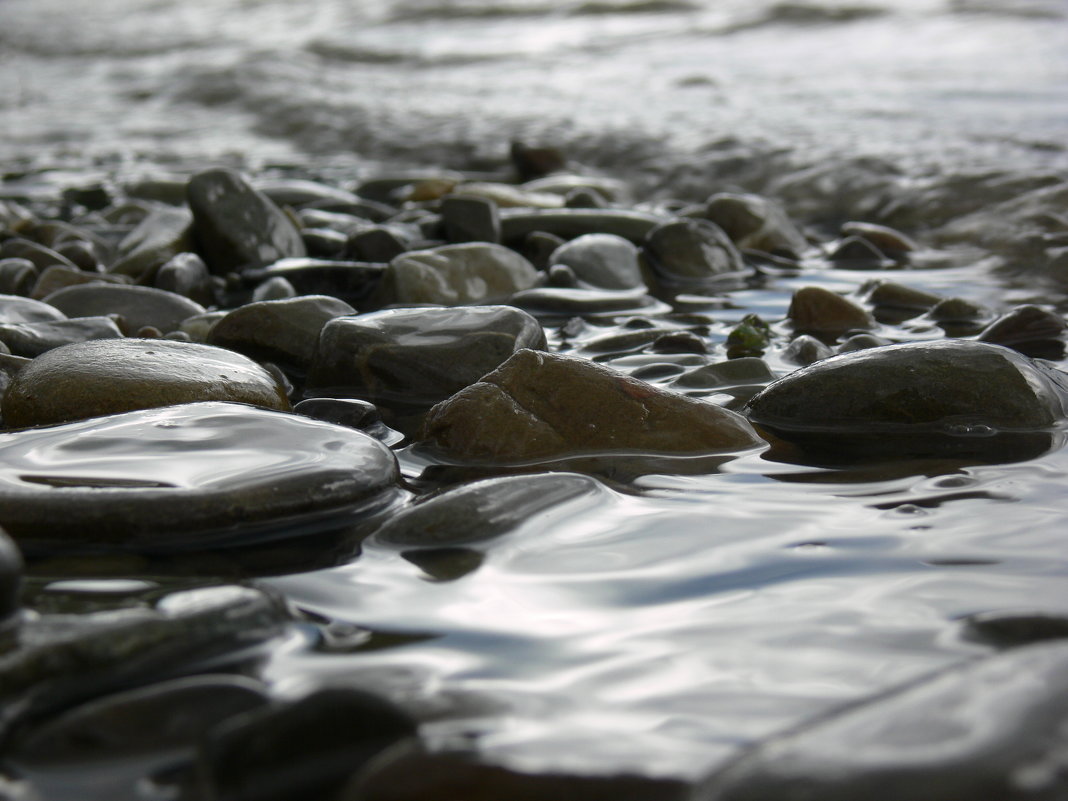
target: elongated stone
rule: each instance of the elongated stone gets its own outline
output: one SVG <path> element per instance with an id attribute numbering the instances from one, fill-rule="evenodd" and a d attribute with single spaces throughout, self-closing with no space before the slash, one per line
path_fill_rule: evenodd
<path id="1" fill-rule="evenodd" d="M 174 293 L 152 287 L 97 283 L 65 287 L 47 296 L 45 302 L 55 307 L 69 317 L 85 317 L 120 314 L 125 322 L 125 328 L 130 333 L 135 333 L 143 327 L 150 326 L 166 333 L 176 330 L 184 319 L 205 312 L 204 307 L 190 299 Z"/>
<path id="2" fill-rule="evenodd" d="M 123 334 L 112 318 L 104 316 L 83 318 L 74 318 L 66 320 L 13 324 L 0 324 L 0 342 L 4 343 L 14 355 L 32 358 L 57 347 L 78 342 L 100 339 L 113 339 L 122 338 Z"/>
<path id="3" fill-rule="evenodd" d="M 423 303 L 445 305 L 495 302 L 507 299 L 513 293 L 536 286 L 540 275 L 524 257 L 500 245 L 485 243 L 469 243 L 408 252 L 393 259 L 384 277 L 383 299 L 404 304 Z"/>
<path id="4" fill-rule="evenodd" d="M 32 361 L 15 376 L 3 398 L 2 409 L 6 425 L 17 427 L 52 424 L 136 410 L 203 401 L 235 401 L 270 409 L 287 410 L 291 407 L 284 392 L 271 374 L 241 354 L 215 347 L 156 339 L 110 339 L 77 343 L 50 350 Z"/>

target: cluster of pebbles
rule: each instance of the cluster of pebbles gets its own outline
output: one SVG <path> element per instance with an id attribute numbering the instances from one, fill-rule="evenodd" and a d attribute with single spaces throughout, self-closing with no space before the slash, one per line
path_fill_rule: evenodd
<path id="1" fill-rule="evenodd" d="M 1025 459 L 1054 447 L 1066 415 L 1067 379 L 1041 357 L 1063 353 L 1064 318 L 1032 305 L 995 315 L 975 304 L 880 279 L 847 297 L 817 284 L 796 288 L 784 319 L 716 322 L 733 291 L 758 289 L 769 276 L 794 276 L 815 259 L 828 269 L 905 270 L 920 258 L 920 246 L 898 230 L 848 222 L 832 242 L 816 242 L 766 197 L 720 192 L 703 203 L 635 203 L 620 181 L 566 173 L 552 152 L 517 149 L 523 184 L 440 172 L 380 177 L 343 188 L 303 179 L 250 179 L 225 168 L 0 202 L 0 585 L 0 725 L 8 774 L 0 794 L 46 798 L 50 771 L 120 761 L 159 790 L 193 798 L 365 798 L 492 797 L 675 798 L 691 791 L 680 782 L 640 778 L 524 777 L 466 754 L 424 753 L 412 715 L 359 689 L 325 688 L 283 701 L 240 668 L 307 619 L 267 589 L 217 579 L 306 569 L 292 540 L 315 542 L 313 563 L 350 560 L 368 534 L 402 547 L 447 544 L 456 529 L 473 538 L 601 485 L 650 472 L 711 472 L 729 458 L 758 451 L 801 463 L 947 456 L 995 460 Z M 1064 711 L 1047 692 L 1011 687 L 1025 701 L 1009 712 L 968 706 L 984 684 L 1028 671 L 1059 691 L 1068 679 L 1068 657 L 1058 645 L 1032 648 L 958 671 L 825 722 L 817 733 L 773 741 L 697 790 L 700 798 L 912 798 L 931 781 L 965 799 L 980 780 L 1000 798 L 1034 797 L 1008 781 L 1047 729 L 1063 738 Z M 923 733 L 933 707 L 961 716 L 1043 714 L 1016 752 L 1003 748 L 1019 731 L 956 739 L 946 760 L 929 765 L 902 732 Z M 935 333 L 894 342 L 891 325 L 918 320 Z M 848 757 L 862 738 L 888 756 L 876 766 Z M 94 570 L 125 577 L 95 594 Z M 165 566 L 176 582 L 140 581 Z M 864 725 L 890 715 L 902 729 Z M 193 667 L 211 657 L 213 672 Z"/>

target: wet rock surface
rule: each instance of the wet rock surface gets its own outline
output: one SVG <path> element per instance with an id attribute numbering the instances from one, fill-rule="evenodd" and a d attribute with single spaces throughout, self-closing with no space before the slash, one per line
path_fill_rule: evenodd
<path id="1" fill-rule="evenodd" d="M 14 543 L 2 529 L 0 529 L 0 631 L 7 627 L 11 618 L 19 608 L 20 603 L 19 598 L 22 581 L 22 561 L 20 553 Z"/>
<path id="2" fill-rule="evenodd" d="M 702 801 L 783 799 L 787 801 L 833 801 L 871 797 L 891 801 L 928 797 L 954 801 L 981 799 L 1053 799 L 1063 795 L 1065 776 L 1062 759 L 1067 711 L 1064 689 L 1068 681 L 1068 646 L 1057 643 L 1021 648 L 934 676 L 869 702 L 856 705 L 792 734 L 768 742 L 709 780 L 693 797 Z"/>
<path id="3" fill-rule="evenodd" d="M 430 406 L 473 383 L 502 364 L 516 351 L 525 348 L 543 349 L 547 345 L 542 327 L 531 315 L 510 306 L 483 306 L 454 308 L 434 307 L 388 310 L 334 320 L 325 325 L 306 381 L 308 395 L 352 396 L 391 406 L 409 407 Z"/>
<path id="4" fill-rule="evenodd" d="M 746 410 L 751 421 L 783 438 L 815 448 L 856 452 L 912 454 L 997 451 L 1016 435 L 1024 442 L 1050 443 L 1049 430 L 1064 418 L 1064 379 L 1060 374 L 1002 347 L 973 342 L 948 340 L 937 342 L 884 346 L 824 359 L 773 384 L 750 401 Z"/>
<path id="5" fill-rule="evenodd" d="M 399 474 L 394 455 L 378 441 L 359 432 L 297 416 L 226 403 L 192 403 L 41 429 L 1 434 L 0 524 L 22 544 L 80 550 L 108 547 L 179 549 L 242 537 L 242 528 L 295 525 L 304 517 L 345 513 L 346 509 L 389 502 Z"/>
<path id="6" fill-rule="evenodd" d="M 203 401 L 236 401 L 270 409 L 289 410 L 289 401 L 274 377 L 249 359 L 231 351 L 196 344 L 154 339 L 93 340 L 56 348 L 38 357 L 18 373 L 4 394 L 2 409 L 6 425 L 17 427 L 51 424 L 136 410 Z"/>
<path id="7" fill-rule="evenodd" d="M 454 458 L 479 462 L 518 463 L 610 452 L 646 452 L 684 456 L 752 449 L 762 444 L 745 419 L 720 407 L 672 394 L 585 361 L 552 354 L 522 350 L 492 373 L 432 409 L 426 420 L 422 438 Z"/>
<path id="8" fill-rule="evenodd" d="M 470 303 L 489 303 L 504 300 L 516 292 L 534 287 L 538 281 L 538 273 L 523 256 L 499 245 L 484 243 L 473 243 L 444 246 L 432 249 L 404 253 L 393 259 L 384 277 L 384 299 L 401 304 L 427 304 L 456 305 Z"/>
<path id="9" fill-rule="evenodd" d="M 132 336 L 145 327 L 153 327 L 164 333 L 174 331 L 185 319 L 204 312 L 204 307 L 190 299 L 165 290 L 148 287 L 94 283 L 65 287 L 49 294 L 44 301 L 69 317 L 89 317 L 115 314 L 122 317 L 126 331 Z"/>

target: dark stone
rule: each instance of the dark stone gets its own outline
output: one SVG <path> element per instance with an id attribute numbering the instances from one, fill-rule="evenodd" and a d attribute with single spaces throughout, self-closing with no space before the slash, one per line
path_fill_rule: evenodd
<path id="1" fill-rule="evenodd" d="M 186 297 L 203 306 L 212 306 L 218 301 L 216 287 L 211 275 L 202 259 L 194 253 L 185 252 L 175 256 L 160 267 L 155 276 L 155 284 L 156 288 Z"/>
<path id="2" fill-rule="evenodd" d="M 306 381 L 306 394 L 357 397 L 382 405 L 401 408 L 428 407 L 475 382 L 523 348 L 546 348 L 545 335 L 539 323 L 528 314 L 511 306 L 480 306 L 395 309 L 333 320 L 325 325 Z"/>
<path id="3" fill-rule="evenodd" d="M 519 247 L 519 251 L 539 270 L 549 270 L 552 254 L 566 241 L 558 236 L 546 232 L 534 231 L 526 236 Z"/>
<path id="4" fill-rule="evenodd" d="M 563 152 L 554 147 L 532 147 L 518 141 L 513 141 L 510 147 L 510 157 L 513 165 L 521 181 L 527 181 L 539 178 L 566 169 L 567 159 Z"/>
<path id="5" fill-rule="evenodd" d="M 620 452 L 677 455 L 700 455 L 752 449 L 763 443 L 741 416 L 706 402 L 668 392 L 583 359 L 522 349 L 492 373 L 433 408 L 426 419 L 422 438 L 452 458 L 490 463 L 511 463 L 558 459 L 576 455 Z"/>
<path id="6" fill-rule="evenodd" d="M 0 323 L 9 324 L 44 322 L 66 320 L 67 316 L 55 307 L 41 301 L 13 295 L 0 295 Z"/>
<path id="7" fill-rule="evenodd" d="M 10 353 L 27 358 L 33 358 L 45 352 L 64 345 L 92 340 L 122 338 L 123 334 L 111 317 L 100 316 L 34 323 L 0 324 L 0 342 L 7 346 Z"/>
<path id="8" fill-rule="evenodd" d="M 681 218 L 659 225 L 648 234 L 643 248 L 647 261 L 658 279 L 668 286 L 690 288 L 708 284 L 721 275 L 741 272 L 744 268 L 741 256 L 731 241 L 719 227 L 708 221 Z"/>
<path id="9" fill-rule="evenodd" d="M 346 258 L 364 262 L 387 263 L 408 249 L 407 243 L 387 228 L 381 227 L 376 227 L 353 234 L 349 237 L 343 254 Z"/>
<path id="10" fill-rule="evenodd" d="M 289 402 L 274 378 L 256 363 L 239 354 L 216 347 L 157 339 L 104 339 L 62 346 L 40 355 L 15 376 L 3 398 L 2 407 L 5 424 L 15 427 L 46 425 L 137 410 L 204 401 L 233 401 L 275 410 L 289 410 Z"/>
<path id="11" fill-rule="evenodd" d="M 121 315 L 125 324 L 124 330 L 132 333 L 146 326 L 152 326 L 164 333 L 176 330 L 184 319 L 204 313 L 204 307 L 190 299 L 174 293 L 150 287 L 101 283 L 93 283 L 65 287 L 46 296 L 44 301 L 70 317 L 90 317 L 116 314 Z"/>
<path id="12" fill-rule="evenodd" d="M 838 346 L 837 351 L 840 354 L 884 346 L 892 344 L 890 340 L 870 334 L 861 333 L 850 336 Z"/>
<path id="13" fill-rule="evenodd" d="M 773 383 L 751 401 L 746 409 L 752 422 L 784 439 L 815 450 L 867 457 L 961 455 L 1006 458 L 1049 448 L 1052 428 L 1064 418 L 1063 398 L 1065 393 L 1062 375 L 1005 348 L 970 341 L 948 340 L 885 346 L 825 359 Z"/>
<path id="14" fill-rule="evenodd" d="M 175 679 L 117 693 L 80 705 L 36 727 L 14 744 L 11 760 L 17 764 L 40 767 L 84 764 L 91 761 L 129 759 L 134 756 L 162 752 L 173 762 L 176 750 L 188 758 L 205 732 L 233 717 L 267 705 L 269 698 L 264 685 L 249 678 L 229 675 L 202 675 Z"/>
<path id="15" fill-rule="evenodd" d="M 989 316 L 989 311 L 979 304 L 969 300 L 957 297 L 942 299 L 931 308 L 929 315 L 932 320 L 939 322 L 977 321 Z"/>
<path id="16" fill-rule="evenodd" d="M 256 286 L 251 297 L 252 302 L 259 302 L 285 300 L 297 297 L 298 292 L 286 277 L 276 275 L 266 279 Z"/>
<path id="17" fill-rule="evenodd" d="M 94 243 L 82 240 L 72 240 L 56 245 L 56 252 L 68 259 L 79 269 L 91 273 L 99 271 L 102 267 L 102 261 L 98 249 Z"/>
<path id="18" fill-rule="evenodd" d="M 676 386 L 691 389 L 705 389 L 752 385 L 765 385 L 776 378 L 764 360 L 756 357 L 742 357 L 700 367 L 681 376 L 674 382 Z"/>
<path id="19" fill-rule="evenodd" d="M 932 309 L 941 299 L 938 295 L 889 281 L 878 281 L 866 286 L 866 299 L 877 308 L 913 311 L 919 314 Z"/>
<path id="20" fill-rule="evenodd" d="M 367 401 L 344 398 L 308 398 L 294 405 L 294 412 L 321 421 L 362 431 L 389 446 L 397 444 L 404 439 L 404 435 L 381 422 L 380 412 L 375 405 Z"/>
<path id="21" fill-rule="evenodd" d="M 0 260 L 0 295 L 29 296 L 38 276 L 37 267 L 29 260 L 22 258 L 5 258 Z"/>
<path id="22" fill-rule="evenodd" d="M 20 238 L 14 238 L 4 241 L 0 247 L 0 259 L 19 258 L 29 260 L 40 272 L 53 265 L 58 265 L 73 269 L 79 269 L 71 261 L 53 250 L 36 242 Z"/>
<path id="23" fill-rule="evenodd" d="M 859 329 L 869 329 L 875 327 L 875 322 L 867 311 L 851 301 L 829 290 L 815 286 L 807 286 L 794 291 L 788 311 L 788 316 L 796 332 L 836 337 L 848 331 Z"/>
<path id="24" fill-rule="evenodd" d="M 792 340 L 789 346 L 784 350 L 782 358 L 786 361 L 803 366 L 806 366 L 820 360 L 835 355 L 830 347 L 808 334 L 801 334 Z"/>
<path id="25" fill-rule="evenodd" d="M 1034 611 L 995 611 L 970 615 L 962 620 L 965 638 L 985 643 L 1000 648 L 1011 648 L 1049 640 L 1068 639 L 1068 618 L 1063 614 Z"/>
<path id="26" fill-rule="evenodd" d="M 205 740 L 202 757 L 212 797 L 253 801 L 287 801 L 298 798 L 331 798 L 357 770 L 389 746 L 416 734 L 416 724 L 408 715 L 389 702 L 365 692 L 344 688 L 332 688 L 317 691 L 295 702 L 253 711 L 229 721 L 211 732 Z"/>
<path id="27" fill-rule="evenodd" d="M 800 256 L 808 247 L 805 237 L 790 220 L 784 210 L 776 203 L 758 195 L 744 194 L 718 193 L 709 198 L 702 210 L 702 216 L 722 229 L 738 248 L 786 255 L 792 258 Z"/>
<path id="28" fill-rule="evenodd" d="M 712 777 L 694 794 L 693 801 L 855 801 L 862 798 L 895 801 L 934 799 L 941 801 L 1053 801 L 1064 797 L 1068 781 L 1062 759 L 1068 728 L 1068 644 L 1052 643 L 1021 648 L 941 672 L 865 702 L 857 703 L 814 723 L 761 744 Z"/>
<path id="29" fill-rule="evenodd" d="M 978 336 L 979 341 L 1007 346 L 1031 356 L 1041 356 L 1047 358 L 1059 358 L 1063 355 L 1066 324 L 1064 318 L 1060 315 L 1033 305 L 1023 305 L 1015 308 L 1001 316 L 985 328 Z"/>
<path id="30" fill-rule="evenodd" d="M 855 237 L 860 238 L 874 246 L 878 251 L 887 257 L 896 261 L 905 261 L 911 253 L 919 249 L 917 243 L 901 232 L 889 227 L 872 223 L 860 222 L 846 222 L 841 227 L 841 234 L 843 238 Z"/>
<path id="31" fill-rule="evenodd" d="M 188 209 L 165 206 L 156 208 L 119 243 L 119 257 L 110 267 L 110 273 L 125 275 L 151 283 L 157 269 L 181 253 L 193 250 L 192 230 L 193 218 Z"/>
<path id="32" fill-rule="evenodd" d="M 20 609 L 20 595 L 22 587 L 22 559 L 19 551 L 8 535 L 0 527 L 0 635 L 7 628 L 13 616 Z"/>
<path id="33" fill-rule="evenodd" d="M 489 479 L 470 483 L 448 491 L 424 497 L 389 520 L 372 536 L 371 541 L 392 546 L 438 548 L 479 543 L 508 534 L 550 512 L 561 514 L 602 504 L 610 491 L 591 477 L 570 473 L 543 473 Z"/>
<path id="34" fill-rule="evenodd" d="M 585 234 L 596 233 L 614 234 L 637 244 L 641 243 L 653 228 L 665 221 L 661 216 L 638 211 L 607 209 L 504 209 L 500 212 L 502 229 L 502 240 L 506 243 L 521 242 L 527 235 L 537 231 L 549 233 L 565 239 L 571 239 Z"/>
<path id="35" fill-rule="evenodd" d="M 564 202 L 565 208 L 582 209 L 602 209 L 608 207 L 608 200 L 593 188 L 579 187 L 570 191 L 565 195 Z"/>
<path id="36" fill-rule="evenodd" d="M 514 293 L 534 287 L 541 276 L 523 256 L 500 245 L 485 243 L 466 243 L 404 253 L 392 260 L 383 279 L 382 300 L 403 304 L 428 304 L 451 305 L 505 301 Z"/>
<path id="37" fill-rule="evenodd" d="M 387 269 L 385 264 L 339 261 L 302 258 L 282 260 L 263 270 L 245 272 L 249 281 L 260 282 L 276 277 L 285 278 L 300 295 L 328 295 L 346 302 L 357 308 L 365 305 L 378 288 Z"/>
<path id="38" fill-rule="evenodd" d="M 308 256 L 312 258 L 329 259 L 346 259 L 345 252 L 349 238 L 345 233 L 328 228 L 303 228 L 300 233 Z"/>
<path id="39" fill-rule="evenodd" d="M 629 290 L 606 290 L 553 287 L 541 287 L 515 293 L 509 303 L 536 315 L 571 317 L 578 314 L 584 317 L 617 316 L 623 313 L 654 313 L 668 311 L 669 307 L 649 295 L 644 288 Z"/>
<path id="40" fill-rule="evenodd" d="M 888 265 L 888 259 L 874 244 L 860 237 L 853 236 L 843 239 L 831 253 L 828 258 L 838 266 L 853 269 L 877 269 Z"/>
<path id="41" fill-rule="evenodd" d="M 217 168 L 198 173 L 190 179 L 187 190 L 189 207 L 193 215 L 193 233 L 199 252 L 213 273 L 220 274 L 250 268 L 261 268 L 285 258 L 300 258 L 306 254 L 299 232 L 291 220 L 267 197 L 254 189 L 237 173 L 228 169 Z"/>
<path id="42" fill-rule="evenodd" d="M 266 532 L 293 534 L 317 520 L 352 522 L 353 509 L 366 515 L 395 498 L 399 469 L 390 449 L 363 433 L 298 416 L 229 403 L 195 403 L 129 413 L 53 427 L 0 434 L 0 524 L 25 547 L 39 551 L 59 547 L 70 553 L 85 549 L 115 548 L 160 552 L 254 541 Z"/>
<path id="43" fill-rule="evenodd" d="M 653 342 L 651 350 L 658 353 L 690 353 L 703 354 L 708 352 L 708 347 L 704 339 L 691 332 L 685 331 L 678 331 L 659 335 Z"/>
<path id="44" fill-rule="evenodd" d="M 639 251 L 630 241 L 611 234 L 586 234 L 562 245 L 552 253 L 549 263 L 555 265 L 567 265 L 582 283 L 590 287 L 614 290 L 624 290 L 644 287 L 639 260 Z"/>
<path id="45" fill-rule="evenodd" d="M 480 242 L 499 243 L 501 238 L 500 219 L 496 203 L 485 198 L 457 194 L 445 197 L 441 202 L 440 212 L 446 240 L 451 243 Z"/>
<path id="46" fill-rule="evenodd" d="M 233 350 L 255 359 L 276 362 L 283 366 L 306 370 L 313 358 L 320 334 L 327 322 L 338 317 L 354 314 L 355 310 L 345 302 L 332 297 L 317 295 L 308 295 L 296 298 L 249 303 L 229 313 L 213 325 L 207 336 L 207 344 Z"/>
<path id="47" fill-rule="evenodd" d="M 105 284 L 128 285 L 134 283 L 129 276 L 104 273 L 91 273 L 56 265 L 45 269 L 39 276 L 31 291 L 30 296 L 37 300 L 41 300 L 63 288 L 88 284 Z"/>

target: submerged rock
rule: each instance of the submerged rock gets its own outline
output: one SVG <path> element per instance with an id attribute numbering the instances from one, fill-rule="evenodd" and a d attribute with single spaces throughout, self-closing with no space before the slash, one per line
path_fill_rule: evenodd
<path id="1" fill-rule="evenodd" d="M 193 215 L 193 233 L 199 252 L 213 273 L 220 274 L 250 268 L 264 267 L 283 258 L 297 258 L 307 255 L 297 226 L 267 196 L 254 189 L 236 171 L 218 168 L 199 173 L 190 179 L 187 190 L 188 203 Z"/>
<path id="2" fill-rule="evenodd" d="M 190 299 L 165 290 L 144 286 L 96 283 L 65 287 L 48 295 L 44 300 L 69 317 L 87 317 L 117 314 L 122 316 L 127 333 L 133 334 L 145 327 L 153 327 L 165 333 L 176 330 L 184 319 L 205 312 L 204 307 Z"/>
<path id="3" fill-rule="evenodd" d="M 814 449 L 842 454 L 920 456 L 945 454 L 1004 455 L 1050 446 L 1050 428 L 1064 418 L 1064 376 L 1006 348 L 970 341 L 948 340 L 883 346 L 825 359 L 776 381 L 749 402 L 747 411 L 750 421 L 784 439 Z"/>
<path id="4" fill-rule="evenodd" d="M 186 549 L 239 537 L 243 531 L 261 530 L 276 520 L 293 530 L 295 516 L 335 515 L 358 506 L 385 502 L 396 487 L 398 468 L 392 452 L 378 441 L 360 432 L 304 418 L 230 403 L 197 403 L 135 412 L 52 427 L 0 434 L 0 524 L 24 546 L 65 548 L 117 546 L 133 549 Z"/>
<path id="5" fill-rule="evenodd" d="M 293 299 L 254 302 L 235 309 L 213 325 L 207 337 L 208 344 L 233 350 L 255 359 L 271 361 L 305 370 L 312 361 L 321 331 L 331 319 L 356 313 L 350 305 L 336 298 L 318 295 L 307 295 Z"/>
<path id="6" fill-rule="evenodd" d="M 547 343 L 541 326 L 530 314 L 510 306 L 479 306 L 471 307 L 425 307 L 387 310 L 330 321 L 324 326 L 306 383 L 306 394 L 358 397 L 388 406 L 428 407 L 474 382 L 503 363 L 520 348 L 544 349 Z"/>
<path id="7" fill-rule="evenodd" d="M 22 561 L 21 556 L 16 546 L 4 531 L 0 528 L 0 634 L 4 630 L 13 614 L 19 609 L 22 580 Z"/>
<path id="8" fill-rule="evenodd" d="M 285 393 L 270 373 L 240 354 L 209 346 L 156 339 L 116 339 L 87 341 L 53 349 L 33 360 L 14 377 L 1 403 L 6 425 L 17 427 L 52 424 L 117 413 L 201 401 L 234 401 L 276 410 L 290 409 Z"/>
<path id="9" fill-rule="evenodd" d="M 407 252 L 393 259 L 383 278 L 383 299 L 402 304 L 424 303 L 446 305 L 503 301 L 516 292 L 536 286 L 540 274 L 524 257 L 505 247 L 489 243 L 468 243 Z"/>
<path id="10" fill-rule="evenodd" d="M 521 350 L 490 374 L 433 408 L 426 419 L 422 438 L 455 459 L 493 463 L 513 463 L 566 458 L 570 456 L 626 452 L 692 456 L 752 449 L 763 443 L 741 416 L 717 406 L 660 389 L 588 361 L 560 355 Z"/>
<path id="11" fill-rule="evenodd" d="M 761 744 L 707 781 L 694 795 L 694 801 L 828 801 L 937 799 L 941 801 L 1052 801 L 1063 797 L 1068 780 L 1063 758 L 1068 739 L 1068 644 L 1058 643 L 1025 647 L 956 667 L 864 703 L 856 704 L 811 725 Z"/>

